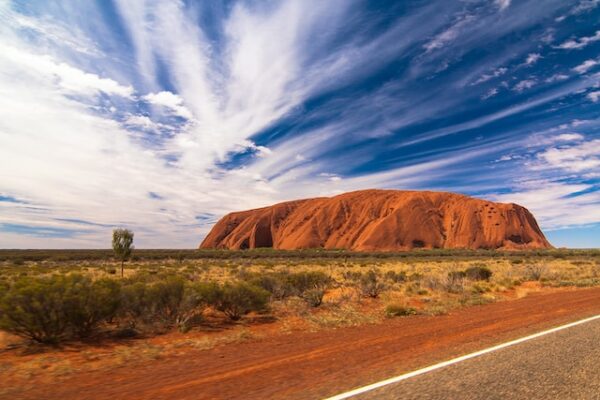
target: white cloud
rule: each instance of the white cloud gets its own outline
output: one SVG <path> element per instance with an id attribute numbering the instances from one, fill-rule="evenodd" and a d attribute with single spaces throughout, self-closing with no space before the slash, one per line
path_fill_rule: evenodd
<path id="1" fill-rule="evenodd" d="M 590 92 L 585 96 L 593 102 L 597 102 L 600 98 L 600 91 L 594 91 Z"/>
<path id="2" fill-rule="evenodd" d="M 578 14 L 591 11 L 599 5 L 600 5 L 600 0 L 581 0 L 579 3 L 572 11 L 573 14 Z"/>
<path id="3" fill-rule="evenodd" d="M 171 92 L 167 91 L 163 91 L 156 93 L 149 93 L 141 98 L 151 104 L 168 108 L 177 115 L 187 119 L 191 119 L 192 115 L 190 111 L 185 107 L 183 103 L 183 99 L 179 96 Z"/>
<path id="4" fill-rule="evenodd" d="M 124 122 L 126 126 L 127 125 L 141 128 L 146 130 L 155 131 L 161 128 L 162 124 L 156 123 L 151 120 L 148 116 L 142 115 L 129 115 Z"/>
<path id="5" fill-rule="evenodd" d="M 544 81 L 547 83 L 552 83 L 556 82 L 563 81 L 569 78 L 569 76 L 565 74 L 558 73 L 551 76 Z"/>
<path id="6" fill-rule="evenodd" d="M 330 173 L 320 173 L 319 176 L 322 177 L 323 177 L 332 182 L 338 182 L 342 180 L 342 179 L 339 175 Z"/>
<path id="7" fill-rule="evenodd" d="M 598 30 L 593 36 L 583 37 L 576 39 L 569 40 L 556 47 L 556 48 L 569 50 L 572 49 L 581 49 L 585 47 L 591 43 L 598 41 L 600 41 L 600 30 Z"/>
<path id="8" fill-rule="evenodd" d="M 98 75 L 85 72 L 77 68 L 71 66 L 63 62 L 57 62 L 52 57 L 45 55 L 38 55 L 25 50 L 6 45 L 0 43 L 0 58 L 5 65 L 5 70 L 12 75 L 23 74 L 28 74 L 43 77 L 48 80 L 58 80 L 59 86 L 65 91 L 85 95 L 93 95 L 102 92 L 111 95 L 116 95 L 128 98 L 132 98 L 134 91 L 133 87 L 122 85 L 112 79 L 99 77 Z"/>
<path id="9" fill-rule="evenodd" d="M 503 155 L 498 159 L 493 162 L 504 162 L 513 160 L 513 155 Z"/>
<path id="10" fill-rule="evenodd" d="M 599 64 L 600 64 L 597 60 L 591 59 L 585 61 L 581 64 L 573 68 L 573 71 L 577 72 L 579 74 L 583 74 L 587 72 L 591 69 L 595 67 Z"/>
<path id="11" fill-rule="evenodd" d="M 583 140 L 584 136 L 578 133 L 564 133 L 554 137 L 555 142 L 556 141 L 576 141 Z"/>
<path id="12" fill-rule="evenodd" d="M 536 63 L 542 56 L 538 53 L 530 53 L 527 57 L 525 61 L 525 64 L 528 65 L 532 65 Z"/>
<path id="13" fill-rule="evenodd" d="M 528 208 L 534 215 L 543 228 L 549 230 L 558 229 L 570 226 L 591 224 L 600 222 L 600 194 L 596 192 L 581 194 L 583 192 L 590 189 L 592 185 L 572 183 L 566 183 L 543 180 L 531 180 L 523 182 L 515 188 L 516 190 L 512 193 L 501 194 L 490 196 L 491 200 L 509 203 L 515 203 Z"/>
<path id="14" fill-rule="evenodd" d="M 494 96 L 498 94 L 499 90 L 497 88 L 493 88 L 489 90 L 482 96 L 480 97 L 484 100 L 485 100 Z"/>
<path id="15" fill-rule="evenodd" d="M 244 149 L 250 149 L 254 151 L 256 156 L 259 157 L 267 157 L 274 153 L 271 149 L 265 146 L 257 145 L 253 142 L 249 140 L 245 140 L 240 146 Z"/>
<path id="16" fill-rule="evenodd" d="M 543 35 L 540 39 L 543 43 L 548 44 L 552 43 L 554 40 L 555 31 L 554 28 L 549 28 Z"/>
<path id="17" fill-rule="evenodd" d="M 535 170 L 550 169 L 562 169 L 571 172 L 579 172 L 592 170 L 600 167 L 600 140 L 596 139 L 569 146 L 553 147 L 540 152 L 536 156 L 540 162 L 531 164 L 531 168 Z"/>
<path id="18" fill-rule="evenodd" d="M 571 16 L 585 13 L 589 12 L 595 8 L 600 4 L 600 0 L 581 0 L 579 3 L 565 14 L 560 16 L 555 19 L 558 22 L 560 22 Z"/>
<path id="19" fill-rule="evenodd" d="M 451 42 L 458 38 L 461 33 L 468 24 L 475 20 L 475 16 L 467 14 L 461 17 L 448 28 L 442 32 L 437 35 L 431 40 L 423 46 L 427 52 L 442 48 Z"/>
<path id="20" fill-rule="evenodd" d="M 535 79 L 527 79 L 519 82 L 512 89 L 518 92 L 521 92 L 534 86 L 537 82 Z"/>
<path id="21" fill-rule="evenodd" d="M 495 0 L 495 3 L 501 11 L 506 9 L 510 6 L 511 2 L 511 0 Z"/>
<path id="22" fill-rule="evenodd" d="M 69 26 L 46 15 L 36 18 L 15 12 L 11 7 L 10 2 L 0 2 L 0 15 L 2 15 L 2 21 L 5 27 L 9 27 L 23 35 L 30 35 L 34 32 L 35 38 L 43 43 L 47 42 L 60 47 L 66 47 L 77 52 L 87 55 L 97 57 L 104 56 L 103 52 L 99 49 L 97 44 L 92 40 L 76 26 Z"/>
<path id="23" fill-rule="evenodd" d="M 509 70 L 505 67 L 501 67 L 496 69 L 490 73 L 481 75 L 476 81 L 471 84 L 474 85 L 479 84 L 485 82 L 486 82 L 491 79 L 502 76 L 503 75 Z"/>

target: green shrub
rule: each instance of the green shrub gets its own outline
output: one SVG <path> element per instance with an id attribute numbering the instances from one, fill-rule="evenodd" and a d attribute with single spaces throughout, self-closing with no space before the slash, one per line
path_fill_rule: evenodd
<path id="1" fill-rule="evenodd" d="M 216 294 L 214 301 L 214 305 L 216 309 L 222 312 L 232 320 L 238 320 L 244 315 L 252 311 L 262 311 L 266 308 L 270 294 L 265 290 L 259 287 L 243 282 L 229 283 L 221 287 Z"/>
<path id="2" fill-rule="evenodd" d="M 241 271 L 237 276 L 255 286 L 260 287 L 269 292 L 273 300 L 282 300 L 292 295 L 292 288 L 288 281 L 288 274 L 284 273 L 261 273 L 263 274 L 254 273 L 254 274 Z"/>
<path id="3" fill-rule="evenodd" d="M 361 272 L 349 271 L 343 271 L 342 274 L 343 278 L 347 281 L 356 282 L 360 280 L 362 276 L 362 274 Z"/>
<path id="4" fill-rule="evenodd" d="M 327 288 L 331 281 L 331 278 L 323 272 L 311 271 L 309 272 L 301 272 L 290 274 L 287 279 L 289 288 L 292 293 L 301 298 L 309 305 L 312 307 L 317 307 L 321 305 Z"/>
<path id="5" fill-rule="evenodd" d="M 526 280 L 537 281 L 541 280 L 543 276 L 547 273 L 547 269 L 546 266 L 542 265 L 528 265 L 526 268 L 525 274 L 525 278 Z"/>
<path id="6" fill-rule="evenodd" d="M 176 326 L 183 331 L 187 331 L 200 317 L 208 305 L 214 304 L 218 297 L 219 287 L 213 283 L 190 283 L 177 276 L 136 277 L 121 288 L 121 315 L 128 319 L 130 327 L 134 328 L 140 323 L 151 325 L 159 325 L 166 328 Z"/>
<path id="7" fill-rule="evenodd" d="M 74 274 L 69 276 L 55 275 L 50 277 L 22 278 L 15 282 L 0 299 L 0 328 L 19 336 L 42 343 L 57 343 L 61 340 L 72 336 L 83 337 L 89 336 L 98 326 L 103 321 L 112 318 L 118 310 L 120 299 L 118 283 L 107 279 L 95 281 L 81 275 Z"/>
<path id="8" fill-rule="evenodd" d="M 471 292 L 474 294 L 482 294 L 490 291 L 490 288 L 486 286 L 482 286 L 481 284 L 474 284 L 471 289 Z"/>
<path id="9" fill-rule="evenodd" d="M 295 295 L 302 297 L 306 291 L 318 288 L 323 289 L 331 282 L 331 278 L 325 273 L 318 271 L 309 271 L 307 272 L 300 272 L 289 274 L 287 277 L 287 281 L 291 291 Z"/>
<path id="10" fill-rule="evenodd" d="M 404 306 L 396 304 L 390 304 L 385 307 L 385 315 L 388 317 L 407 316 L 411 315 L 415 315 L 417 314 L 417 310 L 415 308 L 409 307 Z"/>
<path id="11" fill-rule="evenodd" d="M 145 297 L 146 305 L 151 313 L 147 316 L 154 322 L 159 322 L 164 326 L 168 327 L 175 324 L 180 314 L 180 310 L 184 301 L 184 296 L 185 282 L 179 277 L 171 276 L 148 285 L 145 291 Z"/>
<path id="12" fill-rule="evenodd" d="M 325 273 L 313 271 L 305 272 L 287 273 L 283 272 L 257 273 L 249 273 L 245 271 L 240 271 L 238 277 L 255 286 L 262 288 L 271 294 L 271 298 L 275 300 L 282 300 L 290 296 L 298 296 L 304 300 L 313 307 L 318 307 L 322 302 L 323 297 L 330 282 L 331 278 Z"/>
<path id="13" fill-rule="evenodd" d="M 384 291 L 386 287 L 384 283 L 380 280 L 379 276 L 376 271 L 370 270 L 360 278 L 359 287 L 362 295 L 367 297 L 374 298 L 378 298 L 380 294 Z"/>
<path id="14" fill-rule="evenodd" d="M 302 295 L 302 299 L 305 300 L 308 305 L 312 307 L 318 307 L 322 304 L 325 293 L 325 288 L 315 288 L 313 289 L 309 289 L 305 291 Z"/>
<path id="15" fill-rule="evenodd" d="M 25 260 L 24 259 L 20 257 L 17 257 L 12 260 L 12 264 L 15 266 L 21 266 L 25 264 Z"/>
<path id="16" fill-rule="evenodd" d="M 404 271 L 400 272 L 391 271 L 391 270 L 386 272 L 384 276 L 386 280 L 388 280 L 395 283 L 399 283 L 404 282 L 407 280 L 407 276 L 405 272 Z"/>
<path id="17" fill-rule="evenodd" d="M 447 275 L 446 279 L 443 282 L 443 287 L 447 292 L 452 293 L 461 293 L 464 289 L 464 281 L 467 275 L 465 271 L 450 271 Z"/>
<path id="18" fill-rule="evenodd" d="M 69 326 L 65 308 L 66 294 L 68 290 L 68 282 L 64 276 L 54 276 L 46 278 L 36 278 L 24 277 L 17 280 L 0 299 L 0 329 L 37 342 L 54 344 L 59 342 L 66 334 Z"/>
<path id="19" fill-rule="evenodd" d="M 475 281 L 489 281 L 493 273 L 489 268 L 481 266 L 473 266 L 465 269 L 465 275 L 467 279 Z"/>
<path id="20" fill-rule="evenodd" d="M 92 282 L 89 278 L 79 275 L 72 275 L 65 278 L 68 284 L 65 299 L 65 307 L 64 311 L 67 317 L 70 330 L 76 335 L 80 337 L 87 337 L 95 330 L 102 321 L 111 320 L 116 314 L 118 310 L 120 302 L 120 287 L 118 283 L 109 279 L 103 279 Z"/>
<path id="21" fill-rule="evenodd" d="M 461 280 L 466 278 L 467 276 L 466 272 L 464 271 L 449 271 L 447 275 L 450 280 Z"/>
<path id="22" fill-rule="evenodd" d="M 155 308 L 160 319 L 165 326 L 169 326 L 176 325 L 180 331 L 184 332 L 188 330 L 192 327 L 194 322 L 198 322 L 202 317 L 204 310 L 210 305 L 215 303 L 219 294 L 219 287 L 214 283 L 197 283 L 180 285 L 184 282 L 178 278 L 172 278 L 172 279 L 154 284 L 150 292 L 156 301 Z"/>
<path id="23" fill-rule="evenodd" d="M 150 320 L 149 315 L 151 311 L 152 305 L 146 294 L 147 284 L 140 281 L 129 281 L 121 287 L 121 307 L 119 312 L 122 317 L 128 320 L 129 326 L 131 328 L 135 328 L 140 321 L 146 322 Z"/>

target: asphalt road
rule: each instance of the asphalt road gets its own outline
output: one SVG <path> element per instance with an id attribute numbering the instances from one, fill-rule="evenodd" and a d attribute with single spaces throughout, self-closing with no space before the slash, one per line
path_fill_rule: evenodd
<path id="1" fill-rule="evenodd" d="M 353 397 L 358 400 L 375 399 L 452 399 L 479 400 L 508 399 L 562 399 L 566 400 L 583 399 L 600 399 L 600 320 L 595 320 L 471 359 Z"/>

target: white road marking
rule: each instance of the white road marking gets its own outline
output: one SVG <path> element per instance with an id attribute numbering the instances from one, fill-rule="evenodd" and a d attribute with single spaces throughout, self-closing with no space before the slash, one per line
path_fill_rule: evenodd
<path id="1" fill-rule="evenodd" d="M 527 341 L 592 321 L 600 319 L 600 315 L 596 315 L 591 317 L 567 324 L 514 340 L 472 353 L 446 361 L 424 368 L 378 382 L 327 398 L 326 400 L 339 400 L 346 399 L 364 393 L 423 374 L 471 359 Z"/>

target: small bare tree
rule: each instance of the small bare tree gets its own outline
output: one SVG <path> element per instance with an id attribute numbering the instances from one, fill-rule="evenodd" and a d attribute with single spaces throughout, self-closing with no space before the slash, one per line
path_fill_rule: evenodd
<path id="1" fill-rule="evenodd" d="M 124 262 L 129 259 L 134 248 L 133 243 L 134 233 L 127 229 L 113 229 L 112 243 L 112 247 L 116 257 L 118 259 L 121 261 L 121 277 L 125 276 L 124 275 Z"/>

